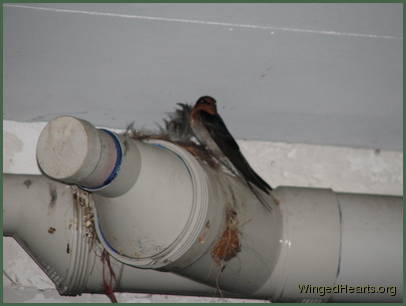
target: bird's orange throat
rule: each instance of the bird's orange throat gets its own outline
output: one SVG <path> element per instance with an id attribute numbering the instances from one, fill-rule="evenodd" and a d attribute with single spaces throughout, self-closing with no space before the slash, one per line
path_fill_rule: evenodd
<path id="1" fill-rule="evenodd" d="M 216 109 L 213 106 L 205 104 L 200 104 L 195 106 L 192 111 L 192 117 L 196 117 L 199 112 L 203 111 L 208 113 L 212 115 L 216 115 L 217 113 Z"/>

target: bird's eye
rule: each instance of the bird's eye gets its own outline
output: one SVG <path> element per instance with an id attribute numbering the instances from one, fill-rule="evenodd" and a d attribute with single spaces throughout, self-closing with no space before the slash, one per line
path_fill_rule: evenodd
<path id="1" fill-rule="evenodd" d="M 205 98 L 205 103 L 211 105 L 215 105 L 216 104 L 216 100 L 215 100 L 212 98 L 207 98 L 206 100 Z"/>

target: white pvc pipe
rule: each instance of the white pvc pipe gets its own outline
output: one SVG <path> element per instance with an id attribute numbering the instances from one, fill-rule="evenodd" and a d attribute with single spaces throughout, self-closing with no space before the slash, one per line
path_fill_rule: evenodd
<path id="1" fill-rule="evenodd" d="M 95 228 L 102 245 L 114 257 L 120 279 L 126 275 L 125 281 L 117 283 L 116 290 L 136 291 L 140 290 L 152 292 L 134 281 L 138 270 L 129 266 L 172 271 L 221 290 L 227 295 L 228 291 L 240 296 L 256 298 L 270 298 L 277 301 L 399 301 L 403 298 L 402 283 L 402 213 L 401 198 L 392 197 L 338 194 L 326 189 L 278 187 L 269 200 L 273 209 L 269 214 L 245 185 L 235 178 L 204 165 L 183 149 L 168 142 L 143 143 L 97 130 L 88 123 L 71 117 L 62 117 L 47 126 L 41 134 L 37 152 L 42 170 L 53 169 L 47 174 L 63 172 L 71 161 L 74 166 L 63 175 L 71 182 L 77 183 L 94 192 L 93 196 L 85 195 L 85 202 L 90 204 L 64 216 L 76 221 L 77 231 L 72 242 L 76 246 L 75 256 L 69 267 L 68 280 L 63 282 L 67 288 L 59 291 L 64 294 L 84 291 L 100 292 L 100 274 L 88 272 L 90 262 L 94 263 L 95 257 L 89 257 L 89 232 L 92 237 Z M 348 286 L 367 286 L 387 287 L 386 294 L 368 294 L 353 291 Z M 17 214 L 7 207 L 6 213 L 10 218 L 6 228 L 17 233 Z M 225 237 L 235 244 L 234 251 L 225 256 L 218 243 Z M 100 153 L 90 168 L 83 164 L 89 157 L 90 152 L 100 152 L 104 149 L 111 153 Z M 77 157 L 65 153 L 64 145 L 79 151 Z M 200 293 L 214 294 L 214 290 L 202 285 Z M 81 135 L 79 139 L 89 139 L 77 147 L 76 132 Z M 391 294 L 389 286 L 397 287 L 396 295 Z M 88 221 L 89 214 L 94 216 L 94 226 Z M 66 237 L 72 234 L 72 229 L 68 228 Z M 91 145 L 100 146 L 100 150 L 92 149 Z M 190 294 L 189 288 L 185 285 L 185 294 Z M 336 293 L 338 286 L 347 286 Z M 101 158 L 102 154 L 116 158 Z M 272 203 L 276 197 L 279 207 Z"/>
<path id="2" fill-rule="evenodd" d="M 393 196 L 335 193 L 331 190 L 325 189 L 289 187 L 277 187 L 274 194 L 280 202 L 281 213 L 283 217 L 282 246 L 280 256 L 273 273 L 263 287 L 253 295 L 258 296 L 272 295 L 275 300 L 286 301 L 324 301 L 341 302 L 345 301 L 364 302 L 401 302 L 403 295 L 403 257 L 403 221 L 402 198 Z"/>
<path id="3" fill-rule="evenodd" d="M 340 213 L 341 228 L 340 255 L 340 265 L 336 283 L 353 287 L 364 286 L 358 289 L 364 293 L 354 294 L 345 294 L 350 288 L 342 286 L 341 292 L 332 296 L 332 301 L 379 302 L 400 302 L 403 295 L 403 209 L 401 197 L 337 193 L 337 200 Z"/>
<path id="4" fill-rule="evenodd" d="M 336 194 L 328 190 L 281 187 L 274 191 L 280 202 L 283 219 L 283 232 L 281 240 L 281 251 L 274 270 L 262 287 L 254 292 L 234 295 L 247 298 L 267 298 L 276 301 L 371 301 L 400 302 L 403 296 L 402 283 L 402 205 L 400 197 Z M 73 198 L 72 187 L 52 181 L 41 176 L 4 175 L 4 234 L 15 238 L 35 260 L 54 282 L 60 293 L 74 295 L 86 292 L 103 293 L 102 275 L 103 265 L 99 257 L 102 246 L 85 235 L 88 230 L 86 223 L 87 206 L 82 206 Z M 111 258 L 112 265 L 117 276 L 116 291 L 216 296 L 216 290 L 172 273 L 160 272 L 149 269 L 137 269 Z M 323 294 L 322 288 L 317 286 L 343 286 L 340 292 Z M 351 286 L 363 286 L 369 293 L 351 293 Z M 300 293 L 299 284 L 313 287 L 307 289 L 314 292 Z M 336 233 L 325 229 L 336 227 L 335 215 L 338 219 L 340 230 Z M 334 243 L 329 247 L 329 238 L 339 236 L 339 245 Z M 372 286 L 378 290 L 386 290 L 386 293 L 371 293 Z M 334 204 L 338 207 L 338 217 L 334 209 Z M 223 291 L 224 296 L 230 296 L 229 292 Z M 94 202 L 89 197 L 89 204 Z"/>

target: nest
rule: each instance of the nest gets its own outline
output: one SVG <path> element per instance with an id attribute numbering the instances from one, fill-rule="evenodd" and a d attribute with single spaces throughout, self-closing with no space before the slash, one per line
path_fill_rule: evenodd
<path id="1" fill-rule="evenodd" d="M 221 265 L 235 257 L 241 250 L 240 237 L 240 232 L 238 229 L 238 225 L 237 212 L 230 208 L 227 208 L 226 213 L 226 227 L 216 244 L 214 246 L 211 252 L 211 256 L 216 264 Z"/>
<path id="2" fill-rule="evenodd" d="M 208 165 L 213 168 L 218 168 L 219 164 L 215 157 L 207 151 L 204 146 L 193 141 L 193 137 L 188 127 L 182 127 L 187 124 L 185 122 L 182 126 L 179 122 L 178 123 L 179 119 L 174 119 L 170 120 L 165 120 L 165 127 L 160 127 L 158 132 L 150 131 L 146 131 L 136 130 L 133 126 L 133 124 L 130 124 L 125 131 L 124 135 L 134 140 L 140 141 L 151 140 L 161 140 L 170 142 L 175 144 L 183 148 L 201 161 L 205 162 Z"/>

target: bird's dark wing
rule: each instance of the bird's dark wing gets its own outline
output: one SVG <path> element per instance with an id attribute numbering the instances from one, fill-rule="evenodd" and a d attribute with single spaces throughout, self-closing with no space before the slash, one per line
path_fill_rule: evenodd
<path id="1" fill-rule="evenodd" d="M 222 118 L 218 115 L 213 115 L 203 111 L 200 112 L 202 122 L 209 132 L 212 138 L 222 150 L 223 147 L 233 151 L 239 151 L 239 147 L 231 134 L 228 130 Z"/>
<path id="2" fill-rule="evenodd" d="M 222 119 L 218 114 L 214 115 L 208 113 L 204 111 L 200 113 L 202 121 L 214 141 L 225 155 L 239 172 L 243 175 L 246 180 L 252 183 L 262 190 L 267 193 L 272 189 L 251 167 L 241 152 L 238 145 L 235 140 L 231 134 L 228 130 Z"/>

